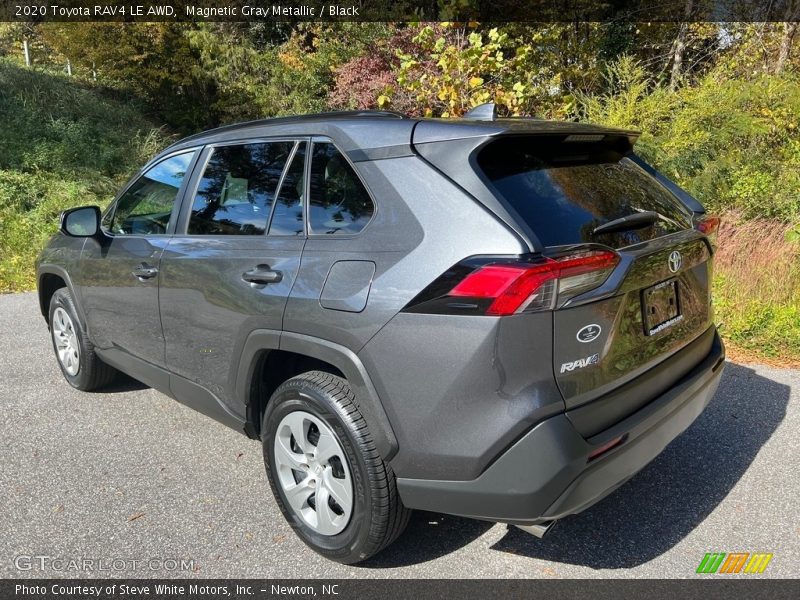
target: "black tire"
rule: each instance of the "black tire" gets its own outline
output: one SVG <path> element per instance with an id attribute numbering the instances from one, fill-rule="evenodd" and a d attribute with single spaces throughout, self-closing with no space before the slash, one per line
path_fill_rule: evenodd
<path id="1" fill-rule="evenodd" d="M 67 382 L 75 388 L 84 391 L 92 391 L 108 385 L 116 378 L 118 371 L 105 363 L 95 354 L 93 345 L 86 334 L 84 327 L 79 318 L 74 301 L 68 288 L 61 288 L 56 291 L 51 298 L 49 310 L 49 321 L 51 333 L 51 340 L 58 364 Z M 54 312 L 61 307 L 67 314 L 71 320 L 79 347 L 79 355 L 78 370 L 74 375 L 69 373 L 58 357 L 58 351 L 53 333 L 53 322 Z"/>
<path id="2" fill-rule="evenodd" d="M 286 519 L 301 539 L 312 549 L 329 559 L 345 564 L 353 564 L 367 559 L 391 544 L 403 531 L 408 523 L 411 511 L 404 507 L 398 495 L 394 473 L 378 453 L 366 423 L 355 404 L 354 394 L 345 379 L 322 371 L 311 371 L 285 381 L 273 394 L 264 415 L 262 429 L 263 452 L 268 478 L 277 502 Z M 326 423 L 335 435 L 348 460 L 354 490 L 352 515 L 346 527 L 337 535 L 321 535 L 300 518 L 289 505 L 283 489 L 276 477 L 274 443 L 279 424 L 286 415 L 298 410 L 310 413 Z"/>

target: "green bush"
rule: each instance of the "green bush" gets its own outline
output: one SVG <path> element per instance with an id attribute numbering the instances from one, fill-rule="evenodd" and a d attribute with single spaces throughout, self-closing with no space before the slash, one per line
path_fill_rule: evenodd
<path id="1" fill-rule="evenodd" d="M 723 335 L 727 341 L 754 354 L 774 358 L 800 358 L 800 243 L 792 240 L 793 227 L 774 219 L 743 220 L 737 213 L 726 213 L 723 219 L 715 261 L 714 291 L 717 322 Z"/>
<path id="2" fill-rule="evenodd" d="M 627 56 L 608 68 L 609 92 L 603 96 L 583 98 L 577 115 L 589 121 L 619 127 L 636 128 L 643 132 L 637 147 L 640 153 L 660 170 L 695 196 L 712 211 L 736 210 L 745 218 L 775 218 L 789 223 L 800 220 L 800 76 L 789 71 L 780 76 L 763 73 L 754 74 L 750 79 L 728 79 L 713 70 L 696 84 L 671 92 L 649 80 L 640 65 Z"/>
<path id="3" fill-rule="evenodd" d="M 0 168 L 25 170 L 70 171 L 89 171 L 105 177 L 116 175 L 142 162 L 143 158 L 163 143 L 163 139 L 135 103 L 114 98 L 112 94 L 98 87 L 59 74 L 23 68 L 3 60 L 0 66 Z"/>
<path id="4" fill-rule="evenodd" d="M 0 292 L 28 290 L 35 286 L 34 260 L 46 240 L 56 231 L 58 214 L 64 209 L 85 204 L 102 204 L 108 200 L 108 196 L 100 196 L 92 190 L 91 182 L 64 178 L 60 175 L 49 173 L 32 174 L 0 169 Z"/>

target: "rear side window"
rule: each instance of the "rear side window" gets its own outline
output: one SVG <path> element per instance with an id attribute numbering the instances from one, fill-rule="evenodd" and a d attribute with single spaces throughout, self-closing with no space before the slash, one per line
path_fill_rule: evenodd
<path id="1" fill-rule="evenodd" d="M 215 147 L 207 163 L 193 202 L 187 233 L 198 235 L 263 235 L 266 231 L 276 192 L 281 176 L 294 144 L 290 141 Z"/>
<path id="2" fill-rule="evenodd" d="M 333 144 L 325 142 L 313 143 L 310 182 L 309 209 L 309 222 L 311 234 L 350 235 L 360 232 L 370 220 L 374 213 L 375 207 L 367 191 L 349 163 Z"/>
<path id="3" fill-rule="evenodd" d="M 619 248 L 685 229 L 690 226 L 688 213 L 677 199 L 641 168 L 621 154 L 593 144 L 556 143 L 546 138 L 519 137 L 500 139 L 490 144 L 478 154 L 478 164 L 497 192 L 519 215 L 545 246 L 596 242 Z M 608 233 L 592 234 L 595 228 L 606 222 L 642 211 L 656 211 L 661 217 L 655 224 L 641 229 Z"/>

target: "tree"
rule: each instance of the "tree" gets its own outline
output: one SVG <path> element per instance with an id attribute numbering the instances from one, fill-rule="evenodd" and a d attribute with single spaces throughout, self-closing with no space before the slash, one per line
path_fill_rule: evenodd
<path id="1" fill-rule="evenodd" d="M 198 53 L 200 68 L 211 77 L 216 86 L 217 96 L 212 107 L 221 122 L 322 111 L 327 107 L 329 92 L 334 86 L 337 69 L 351 59 L 364 53 L 364 49 L 386 34 L 389 26 L 385 24 L 341 23 L 324 24 L 310 23 L 299 23 L 266 36 L 255 37 L 253 28 L 231 23 L 206 23 L 187 33 L 193 49 Z"/>
<path id="2" fill-rule="evenodd" d="M 670 88 L 673 92 L 677 89 L 682 75 L 684 54 L 686 47 L 686 41 L 688 26 L 687 22 L 681 22 L 679 29 L 674 45 L 672 68 L 670 80 Z M 684 17 L 688 20 L 691 16 L 693 5 L 693 0 L 686 0 L 684 11 Z"/>
<path id="3" fill-rule="evenodd" d="M 783 24 L 783 33 L 781 40 L 777 59 L 775 67 L 775 73 L 778 74 L 784 70 L 786 64 L 789 59 L 795 34 L 796 34 L 798 27 L 797 19 L 800 18 L 800 0 L 795 0 L 788 3 L 786 14 L 786 20 Z"/>
<path id="4" fill-rule="evenodd" d="M 193 130 L 211 125 L 212 116 L 208 108 L 213 102 L 214 85 L 205 72 L 198 67 L 198 57 L 185 34 L 195 26 L 178 23 L 46 23 L 41 26 L 42 37 L 49 45 L 74 64 L 83 67 L 84 71 L 94 70 L 102 83 L 142 98 L 158 113 L 176 127 L 183 130 Z"/>
<path id="5" fill-rule="evenodd" d="M 360 53 L 335 69 L 334 76 L 334 85 L 328 96 L 327 106 L 334 110 L 351 109 L 371 109 L 388 107 L 390 102 L 393 110 L 404 112 L 415 111 L 416 101 L 397 84 L 396 73 L 401 65 L 398 53 L 413 53 L 415 48 L 413 39 L 418 31 L 416 27 L 388 26 L 384 36 L 377 37 Z"/>

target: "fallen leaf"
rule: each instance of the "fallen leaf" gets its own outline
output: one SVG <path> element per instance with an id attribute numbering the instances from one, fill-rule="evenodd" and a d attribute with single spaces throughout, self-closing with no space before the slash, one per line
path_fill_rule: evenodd
<path id="1" fill-rule="evenodd" d="M 57 505 L 53 510 L 54 513 L 59 513 L 64 511 L 64 506 L 62 505 Z"/>
<path id="2" fill-rule="evenodd" d="M 273 543 L 281 543 L 285 541 L 287 536 L 283 535 L 277 535 L 272 538 Z"/>

